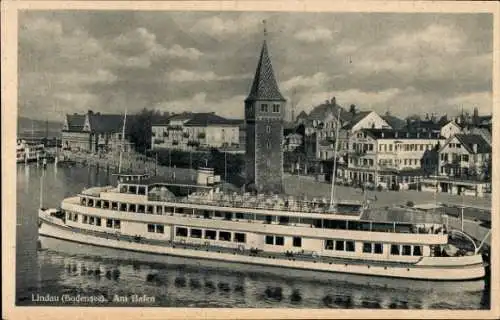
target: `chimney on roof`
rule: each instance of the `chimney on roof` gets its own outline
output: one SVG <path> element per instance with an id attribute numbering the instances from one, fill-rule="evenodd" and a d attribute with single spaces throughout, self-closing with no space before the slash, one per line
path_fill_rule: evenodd
<path id="1" fill-rule="evenodd" d="M 417 132 L 417 138 L 421 137 L 420 136 L 420 132 Z"/>
<path id="2" fill-rule="evenodd" d="M 334 95 L 331 99 L 331 103 L 332 105 L 336 105 L 336 98 Z"/>
<path id="3" fill-rule="evenodd" d="M 93 114 L 93 111 L 92 110 L 88 110 L 88 114 Z"/>
<path id="4" fill-rule="evenodd" d="M 474 153 L 477 154 L 478 150 L 476 149 L 478 149 L 478 145 L 474 143 L 473 145 L 472 143 L 472 148 Z"/>
<path id="5" fill-rule="evenodd" d="M 399 132 L 395 131 L 395 138 L 398 138 L 398 133 Z"/>
<path id="6" fill-rule="evenodd" d="M 384 138 L 384 132 L 382 130 L 381 134 L 381 138 Z"/>

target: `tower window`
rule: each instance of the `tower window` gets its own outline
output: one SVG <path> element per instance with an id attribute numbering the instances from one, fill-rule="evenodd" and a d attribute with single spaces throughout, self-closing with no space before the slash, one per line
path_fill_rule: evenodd
<path id="1" fill-rule="evenodd" d="M 262 104 L 261 107 L 261 112 L 268 112 L 268 105 L 266 104 Z"/>
<path id="2" fill-rule="evenodd" d="M 273 107 L 273 112 L 275 113 L 279 113 L 280 111 L 280 105 L 278 104 L 274 104 Z"/>
<path id="3" fill-rule="evenodd" d="M 266 132 L 269 133 L 271 132 L 271 128 L 268 124 L 266 127 Z"/>
<path id="4" fill-rule="evenodd" d="M 269 140 L 267 143 L 267 148 L 270 149 L 271 147 L 271 143 Z"/>

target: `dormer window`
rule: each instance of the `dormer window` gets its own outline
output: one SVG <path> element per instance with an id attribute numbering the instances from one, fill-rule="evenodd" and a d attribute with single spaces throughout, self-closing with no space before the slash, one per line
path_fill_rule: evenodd
<path id="1" fill-rule="evenodd" d="M 268 112 L 268 105 L 266 104 L 262 104 L 261 107 L 261 112 Z"/>
<path id="2" fill-rule="evenodd" d="M 279 113 L 280 111 L 280 105 L 278 104 L 274 104 L 273 107 L 273 113 Z"/>

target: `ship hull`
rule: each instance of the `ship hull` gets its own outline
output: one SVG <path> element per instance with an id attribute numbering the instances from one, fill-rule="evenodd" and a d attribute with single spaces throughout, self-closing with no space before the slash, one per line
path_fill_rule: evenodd
<path id="1" fill-rule="evenodd" d="M 229 263 L 247 266 L 254 270 L 256 266 L 276 269 L 282 274 L 294 274 L 298 270 L 317 273 L 331 274 L 335 279 L 340 274 L 344 275 L 351 274 L 374 277 L 385 277 L 407 279 L 441 281 L 460 281 L 482 279 L 485 275 L 485 269 L 481 259 L 471 264 L 475 257 L 463 257 L 464 264 L 460 266 L 460 260 L 453 258 L 454 265 L 431 265 L 432 260 L 422 259 L 421 263 L 411 266 L 375 265 L 355 263 L 328 263 L 309 261 L 295 261 L 283 259 L 272 259 L 265 257 L 245 255 L 234 253 L 221 253 L 214 251 L 206 251 L 201 248 L 183 248 L 172 246 L 164 246 L 118 240 L 110 234 L 110 238 L 105 238 L 83 233 L 75 232 L 57 219 L 40 216 L 40 222 L 39 235 L 42 248 L 60 250 L 61 246 L 53 246 L 55 240 L 70 242 L 75 246 L 82 245 L 112 249 L 122 252 L 122 256 L 132 254 L 142 257 L 138 260 L 157 262 L 168 262 L 171 257 L 175 257 L 198 261 L 204 265 L 210 264 L 216 266 Z M 102 255 L 100 251 L 95 251 L 88 250 L 96 255 Z"/>

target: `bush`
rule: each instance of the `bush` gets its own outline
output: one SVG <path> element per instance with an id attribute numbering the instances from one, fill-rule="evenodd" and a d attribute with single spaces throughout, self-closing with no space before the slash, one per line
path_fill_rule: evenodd
<path id="1" fill-rule="evenodd" d="M 414 207 L 414 202 L 412 201 L 407 201 L 406 206 L 409 207 Z"/>

